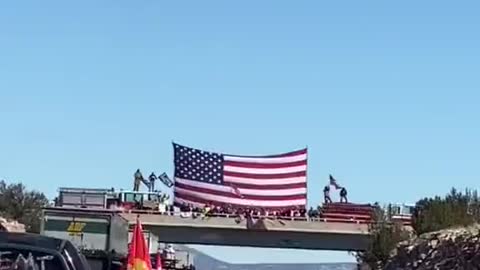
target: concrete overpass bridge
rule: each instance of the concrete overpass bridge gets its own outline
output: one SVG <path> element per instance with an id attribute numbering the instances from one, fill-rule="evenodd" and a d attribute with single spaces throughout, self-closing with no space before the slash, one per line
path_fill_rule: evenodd
<path id="1" fill-rule="evenodd" d="M 350 251 L 361 251 L 367 248 L 370 240 L 368 229 L 368 225 L 364 224 L 331 222 L 318 220 L 314 221 L 300 220 L 292 220 L 264 219 L 253 226 L 247 226 L 247 221 L 226 217 L 214 217 L 198 218 L 155 214 L 121 213 L 120 215 L 132 226 L 136 223 L 137 215 L 140 219 L 144 228 L 157 236 L 160 242 L 182 244 L 196 244 L 230 246 L 238 246 L 278 248 Z"/>

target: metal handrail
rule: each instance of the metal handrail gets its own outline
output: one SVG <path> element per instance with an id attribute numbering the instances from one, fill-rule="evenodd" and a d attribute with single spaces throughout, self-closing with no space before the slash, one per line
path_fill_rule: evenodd
<path id="1" fill-rule="evenodd" d="M 158 215 L 179 216 L 183 214 L 190 213 L 193 218 L 205 216 L 203 213 L 195 212 L 168 211 L 162 212 L 155 210 L 142 210 L 132 209 L 128 210 L 118 209 L 111 209 L 89 208 L 65 207 L 47 207 L 43 210 L 51 211 L 66 210 L 84 212 L 90 212 L 110 214 L 121 213 L 141 214 Z M 348 215 L 344 218 L 337 218 L 313 217 L 307 217 L 309 216 L 301 217 L 275 216 L 259 216 L 255 215 L 251 218 L 264 218 L 272 220 L 297 221 L 311 222 L 332 223 L 346 223 L 367 224 L 371 224 L 374 222 L 373 220 L 357 219 L 353 217 L 348 217 Z M 239 214 L 216 214 L 214 215 L 206 215 L 210 217 L 229 218 L 239 218 Z"/>
<path id="2" fill-rule="evenodd" d="M 120 209 L 105 209 L 91 208 L 93 209 L 85 208 L 63 207 L 60 208 L 56 207 L 47 207 L 46 210 L 51 210 L 66 209 L 74 211 L 87 212 L 100 212 L 108 214 L 119 213 L 142 214 L 157 215 L 180 216 L 183 214 L 189 214 L 195 217 L 205 216 L 205 214 L 200 212 L 196 212 L 168 211 L 162 212 L 155 210 L 146 210 L 130 209 L 126 210 Z M 302 217 L 278 216 L 274 216 L 254 215 L 251 217 L 256 219 L 260 218 L 264 218 L 273 220 L 296 221 L 312 222 L 333 223 L 348 223 L 367 224 L 372 222 L 369 220 L 362 220 L 347 216 L 343 219 L 339 218 L 311 217 L 306 216 Z M 240 216 L 237 214 L 222 214 L 218 213 L 220 214 L 207 215 L 208 217 L 229 218 L 237 218 Z"/>
<path id="3" fill-rule="evenodd" d="M 316 217 L 291 217 L 287 216 L 253 215 L 251 217 L 256 219 L 261 218 L 277 220 L 292 221 L 322 222 L 329 223 L 327 222 L 337 223 L 341 220 L 345 222 L 360 224 L 365 224 L 370 222 L 363 220 L 358 220 L 354 218 L 337 219 L 333 220 L 328 218 Z M 186 214 L 190 213 L 191 215 L 196 217 L 201 216 L 215 217 L 224 218 L 237 218 L 241 215 L 237 214 L 214 214 L 206 215 L 200 212 L 181 212 L 169 211 L 163 212 L 148 210 L 137 210 L 133 209 L 131 210 L 123 211 L 123 212 L 135 214 L 165 215 L 172 216 L 179 216 L 182 214 Z"/>

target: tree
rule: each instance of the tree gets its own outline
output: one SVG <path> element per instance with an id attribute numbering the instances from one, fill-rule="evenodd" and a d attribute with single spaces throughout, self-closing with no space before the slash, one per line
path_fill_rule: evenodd
<path id="1" fill-rule="evenodd" d="M 38 233 L 40 229 L 41 210 L 48 204 L 48 199 L 43 193 L 36 191 L 30 191 L 21 183 L 15 183 L 7 184 L 3 179 L 0 183 L 0 215 L 8 219 L 12 219 L 24 224 L 28 232 Z"/>
<path id="2" fill-rule="evenodd" d="M 387 263 L 391 253 L 400 242 L 409 238 L 409 233 L 404 230 L 402 224 L 390 222 L 392 214 L 390 207 L 386 210 L 378 206 L 375 211 L 374 219 L 369 228 L 371 235 L 371 240 L 369 248 L 365 251 L 356 253 L 357 262 L 368 265 L 372 269 L 382 269 Z"/>
<path id="3" fill-rule="evenodd" d="M 426 198 L 419 200 L 416 204 L 415 211 L 413 215 L 413 226 L 416 232 L 420 234 L 445 229 L 456 226 L 467 226 L 480 220 L 480 205 L 477 191 L 472 191 L 467 189 L 464 193 L 458 191 L 453 187 L 450 192 L 444 197 L 437 196 L 433 198 Z"/>

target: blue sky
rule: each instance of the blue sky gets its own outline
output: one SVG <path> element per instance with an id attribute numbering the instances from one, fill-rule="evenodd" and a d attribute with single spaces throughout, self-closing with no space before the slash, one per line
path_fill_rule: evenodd
<path id="1" fill-rule="evenodd" d="M 450 187 L 475 187 L 479 177 L 479 81 L 480 55 L 478 1 L 295 1 L 94 1 L 87 0 L 76 3 L 65 1 L 7 1 L 0 4 L 0 178 L 18 181 L 53 196 L 58 186 L 77 186 L 131 188 L 134 169 L 172 173 L 172 141 L 203 149 L 242 154 L 271 154 L 309 146 L 309 201 L 313 206 L 320 201 L 322 188 L 331 172 L 349 191 L 350 200 L 360 202 L 413 202 L 423 196 L 446 193 Z M 353 260 L 345 253 L 260 250 L 249 248 L 200 247 L 208 253 L 231 262 L 312 262 Z"/>

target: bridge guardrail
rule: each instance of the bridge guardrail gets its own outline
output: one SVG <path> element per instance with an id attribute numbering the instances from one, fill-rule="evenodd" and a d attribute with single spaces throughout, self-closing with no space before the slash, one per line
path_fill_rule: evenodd
<path id="1" fill-rule="evenodd" d="M 201 213 L 193 212 L 179 212 L 173 211 L 162 212 L 151 210 L 127 210 L 115 209 L 93 208 L 62 207 L 47 207 L 46 210 L 64 210 L 84 212 L 100 212 L 108 214 L 118 213 L 119 214 L 123 213 L 136 214 L 163 215 L 176 216 L 185 218 L 192 217 L 190 218 L 205 216 Z M 343 223 L 366 224 L 370 224 L 372 221 L 361 219 L 356 219 L 353 217 L 339 218 L 307 217 L 296 217 L 274 216 L 262 216 L 254 215 L 251 217 L 255 219 L 262 218 L 274 220 L 297 221 L 309 222 L 332 223 Z M 238 218 L 240 216 L 237 214 L 215 214 L 206 216 L 210 217 Z"/>
<path id="2" fill-rule="evenodd" d="M 263 218 L 268 219 L 277 220 L 294 221 L 317 222 L 321 222 L 330 223 L 328 222 L 337 223 L 348 223 L 365 224 L 369 224 L 370 222 L 366 220 L 360 220 L 352 218 L 325 218 L 317 217 L 313 218 L 309 217 L 296 217 L 274 216 L 252 215 L 251 217 L 255 219 Z M 125 210 L 127 211 L 120 211 L 124 213 L 137 214 L 162 215 L 177 216 L 186 218 L 191 217 L 200 217 L 204 216 L 209 217 L 232 218 L 239 218 L 239 214 L 212 214 L 206 215 L 201 213 L 193 212 L 176 212 L 168 211 L 162 213 L 158 211 L 146 210 Z M 190 216 L 184 215 L 186 214 L 190 214 Z"/>

